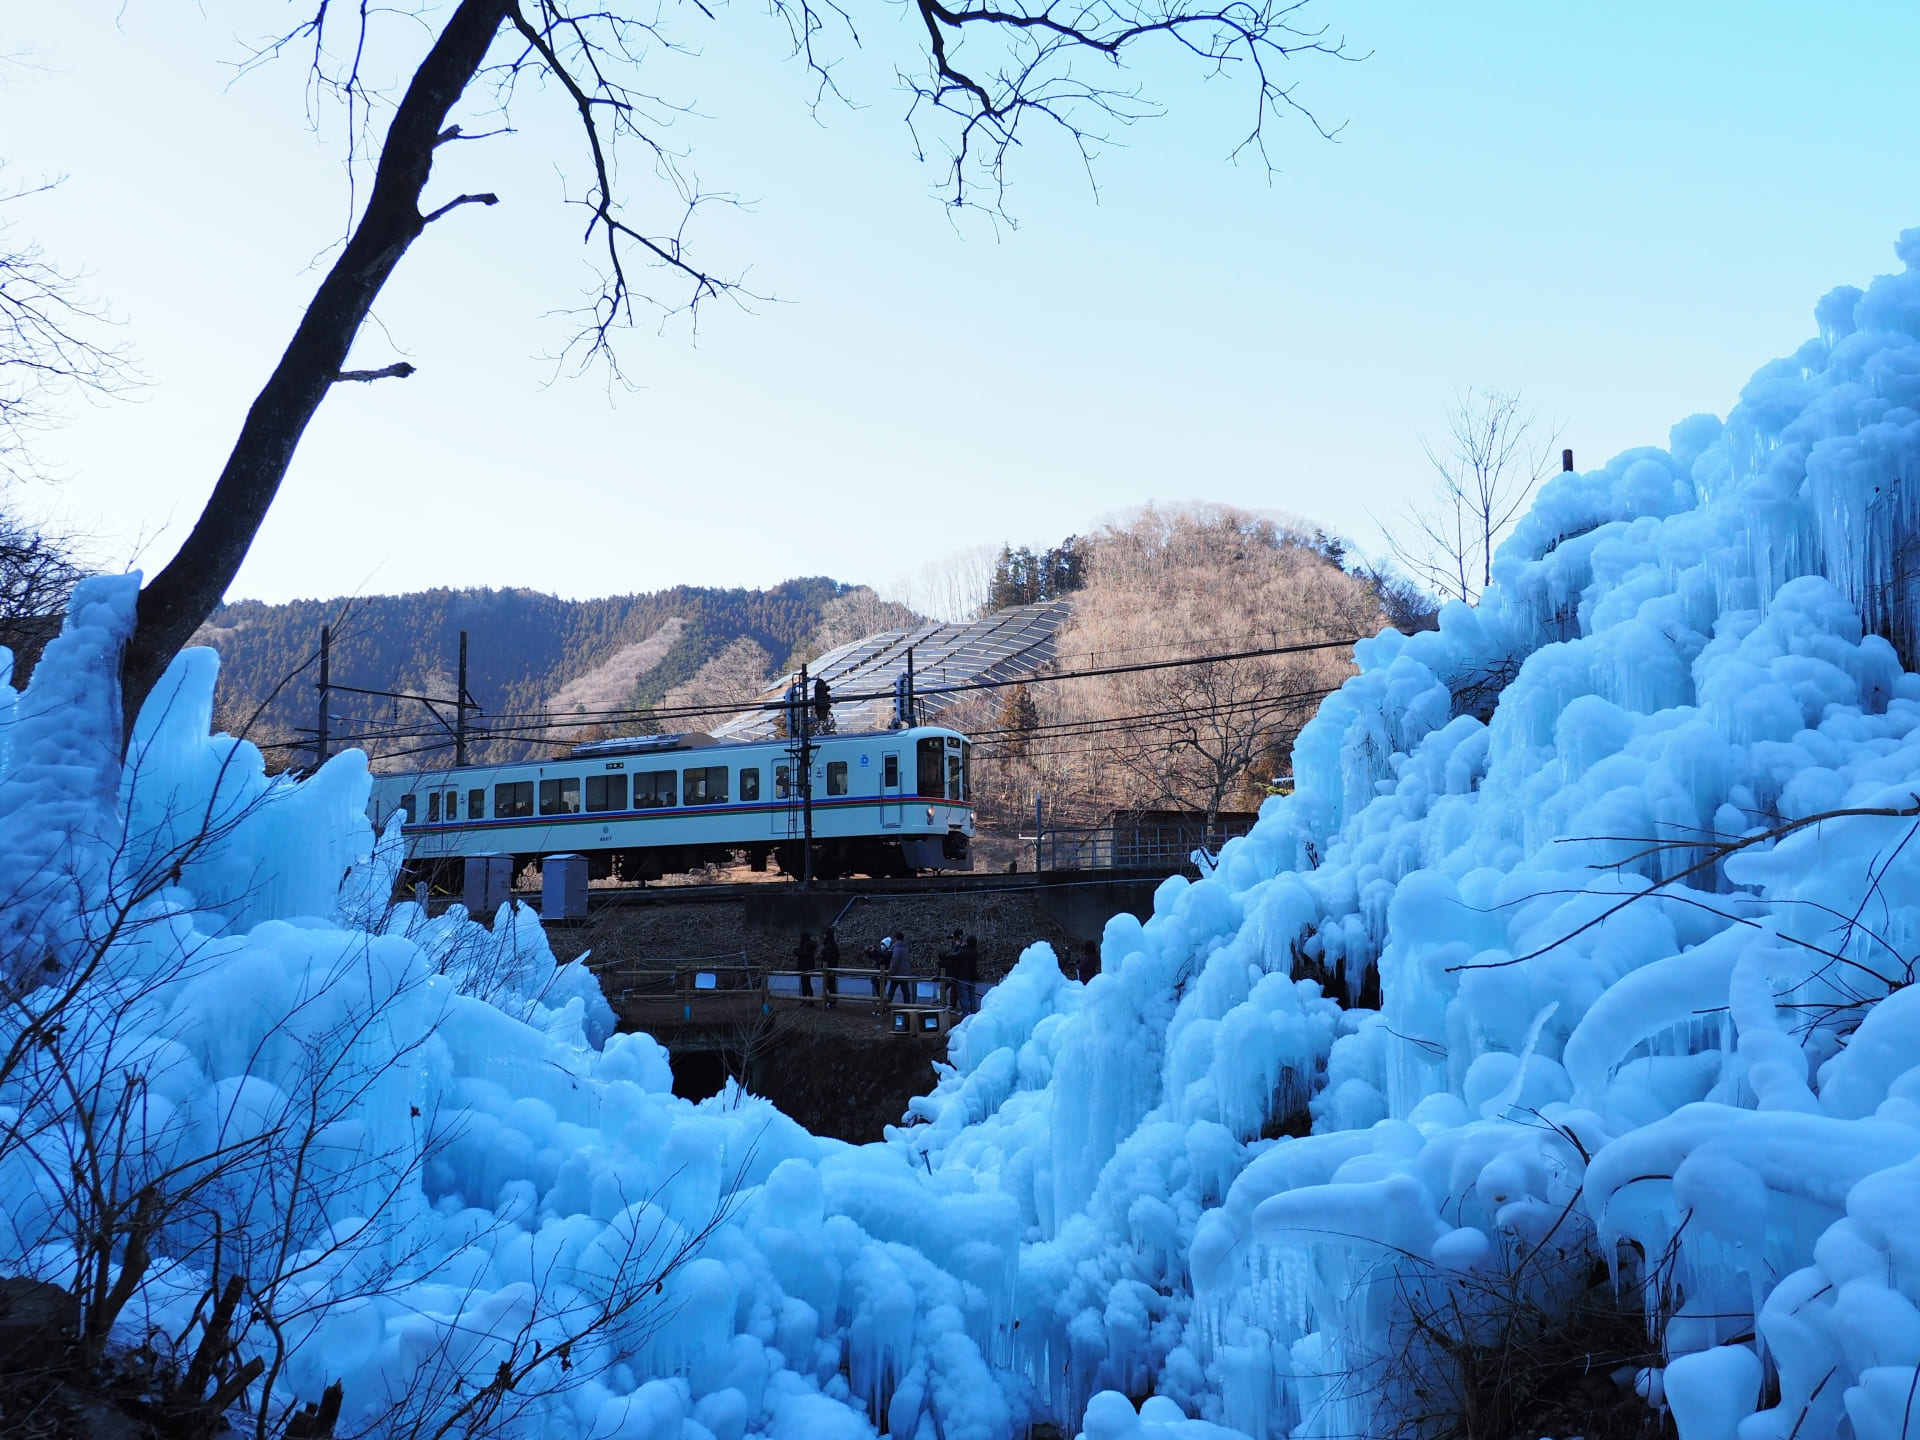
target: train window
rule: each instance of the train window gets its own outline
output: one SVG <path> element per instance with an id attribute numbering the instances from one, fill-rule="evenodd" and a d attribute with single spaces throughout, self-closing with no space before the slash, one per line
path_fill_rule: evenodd
<path id="1" fill-rule="evenodd" d="M 638 772 L 633 777 L 633 806 L 637 809 L 673 807 L 676 803 L 677 773 L 674 769 L 651 772 Z"/>
<path id="2" fill-rule="evenodd" d="M 485 788 L 472 788 L 467 793 L 467 818 L 472 821 L 485 818 Z"/>
<path id="3" fill-rule="evenodd" d="M 728 769 L 724 766 L 700 768 L 689 768 L 683 774 L 683 800 L 686 805 L 724 804 L 728 799 Z"/>
<path id="4" fill-rule="evenodd" d="M 849 767 L 847 761 L 829 761 L 826 767 L 826 787 L 828 796 L 845 796 L 848 792 L 848 777 Z"/>
<path id="5" fill-rule="evenodd" d="M 623 774 L 611 774 L 586 777 L 585 796 L 585 810 L 594 813 L 623 810 L 627 808 L 627 777 Z"/>
<path id="6" fill-rule="evenodd" d="M 961 761 L 959 752 L 949 752 L 947 759 L 947 798 L 951 801 L 961 801 L 962 796 Z"/>
<path id="7" fill-rule="evenodd" d="M 744 802 L 758 801 L 760 795 L 760 772 L 758 768 L 743 767 L 739 773 L 739 799 Z"/>
<path id="8" fill-rule="evenodd" d="M 971 801 L 972 796 L 970 766 L 971 756 L 971 744 L 967 742 L 962 742 L 960 754 L 961 758 L 961 764 L 962 800 Z"/>
<path id="9" fill-rule="evenodd" d="M 534 788 L 532 782 L 514 782 L 495 785 L 495 818 L 515 818 L 531 816 L 533 812 Z"/>
<path id="10" fill-rule="evenodd" d="M 566 777 L 539 781 L 541 815 L 560 814 L 578 814 L 581 809 L 581 788 L 579 777 Z"/>
<path id="11" fill-rule="evenodd" d="M 929 798 L 943 798 L 945 793 L 944 757 L 945 751 L 943 740 L 938 736 L 919 740 L 916 747 L 917 795 Z"/>
<path id="12" fill-rule="evenodd" d="M 783 764 L 775 765 L 774 774 L 775 796 L 779 799 L 784 800 L 790 798 L 791 789 L 790 766 Z"/>
<path id="13" fill-rule="evenodd" d="M 406 818 L 404 823 L 409 824 L 415 823 L 417 808 L 417 797 L 413 794 L 405 794 L 400 797 L 400 808 L 404 811 Z"/>
<path id="14" fill-rule="evenodd" d="M 883 777 L 883 787 L 890 790 L 897 789 L 900 783 L 899 764 L 899 756 L 895 753 L 889 753 L 884 756 Z"/>
<path id="15" fill-rule="evenodd" d="M 428 796 L 427 823 L 439 823 L 441 816 L 441 793 L 433 790 Z"/>

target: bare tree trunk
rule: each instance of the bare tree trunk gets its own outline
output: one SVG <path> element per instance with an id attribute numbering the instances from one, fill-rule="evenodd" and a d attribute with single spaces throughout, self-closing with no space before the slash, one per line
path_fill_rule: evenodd
<path id="1" fill-rule="evenodd" d="M 678 234 L 646 235 L 623 219 L 614 186 L 613 140 L 623 132 L 644 146 L 689 211 L 702 197 L 650 129 L 664 107 L 619 77 L 661 38 L 642 7 L 589 0 L 459 0 L 405 87 L 380 152 L 368 203 L 248 416 L 210 498 L 178 555 L 144 588 L 121 670 L 123 716 L 130 721 L 180 648 L 225 595 L 267 514 L 307 425 L 335 382 L 409 375 L 406 363 L 371 371 L 343 371 L 352 344 L 386 281 L 427 225 L 463 204 L 495 202 L 493 195 L 459 195 L 423 215 L 420 203 L 438 145 L 459 135 L 447 120 L 505 25 L 517 32 L 523 49 L 502 62 L 499 77 L 508 90 L 516 76 L 549 80 L 572 102 L 594 170 L 587 233 L 608 245 L 605 282 L 577 341 L 588 355 L 605 355 L 611 330 L 632 317 L 624 247 L 693 281 L 693 303 L 737 288 L 689 263 Z M 1265 117 L 1276 111 L 1305 115 L 1270 62 L 1307 53 L 1342 55 L 1343 46 L 1293 22 L 1307 0 L 1237 0 L 1209 11 L 1216 0 L 1121 0 L 1065 21 L 1046 6 L 949 8 L 944 0 L 913 0 L 927 31 L 927 73 L 910 81 L 915 105 L 959 122 L 949 176 L 953 203 L 963 203 L 983 178 L 997 195 L 1019 123 L 1034 109 L 1084 143 L 1090 136 L 1072 117 L 1051 70 L 1085 51 L 1112 61 L 1139 42 L 1162 39 L 1218 65 L 1244 57 L 1259 95 L 1258 120 L 1243 146 L 1260 146 Z M 293 33 L 313 41 L 317 83 L 363 95 L 358 68 L 369 16 L 392 7 L 336 6 L 334 13 L 357 11 L 360 34 L 343 76 L 327 76 L 327 4 L 321 3 Z M 818 0 L 773 0 L 807 65 L 831 88 L 828 64 L 811 47 L 825 14 L 852 19 Z M 981 80 L 959 66 L 962 37 L 983 32 L 1015 47 L 1016 61 Z M 1076 79 L 1068 88 L 1074 101 L 1101 117 L 1131 119 L 1136 102 L 1131 88 L 1108 89 Z M 991 551 L 965 579 L 983 593 L 991 572 Z"/>
<path id="2" fill-rule="evenodd" d="M 178 554 L 141 590 L 136 628 L 121 661 L 123 747 L 141 704 L 180 649 L 225 595 L 269 510 L 306 428 L 332 386 L 345 377 L 342 370 L 351 346 L 386 280 L 429 222 L 462 202 L 492 203 L 492 196 L 462 196 L 428 216 L 418 208 L 438 144 L 448 138 L 447 117 L 480 66 L 513 5 L 511 0 L 462 0 L 407 87 L 389 128 L 365 211 L 307 309 L 277 367 L 255 400 L 208 502 Z M 412 367 L 397 365 L 382 373 L 403 377 Z"/>

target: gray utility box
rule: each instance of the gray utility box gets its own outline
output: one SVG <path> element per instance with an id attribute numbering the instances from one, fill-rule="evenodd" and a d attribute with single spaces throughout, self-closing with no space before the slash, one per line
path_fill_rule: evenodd
<path id="1" fill-rule="evenodd" d="M 506 853 L 487 853 L 467 857 L 464 864 L 463 901 L 468 912 L 477 917 L 489 919 L 509 900 L 513 883 L 514 857 Z"/>
<path id="2" fill-rule="evenodd" d="M 547 856 L 542 863 L 542 885 L 541 918 L 546 921 L 584 919 L 587 913 L 588 871 L 587 857 L 579 854 L 558 854 Z"/>

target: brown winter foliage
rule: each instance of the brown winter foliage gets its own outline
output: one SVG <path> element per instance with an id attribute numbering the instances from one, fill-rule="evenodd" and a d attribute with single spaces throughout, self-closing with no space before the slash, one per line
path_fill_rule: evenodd
<path id="1" fill-rule="evenodd" d="M 1049 826 L 1091 825 L 1115 809 L 1186 809 L 1206 814 L 1257 807 L 1273 777 L 1289 773 L 1291 741 L 1325 694 L 1353 672 L 1349 651 L 1341 648 L 1021 686 L 971 700 L 941 718 L 978 737 L 976 783 L 984 830 L 1009 836 L 1030 825 L 1036 793 L 1046 801 Z M 1077 671 L 1373 634 L 1384 622 L 1376 592 L 1367 582 L 1345 572 L 1313 536 L 1268 517 L 1219 505 L 1192 505 L 1135 511 L 1088 536 L 1088 578 L 1060 640 L 1056 670 Z"/>

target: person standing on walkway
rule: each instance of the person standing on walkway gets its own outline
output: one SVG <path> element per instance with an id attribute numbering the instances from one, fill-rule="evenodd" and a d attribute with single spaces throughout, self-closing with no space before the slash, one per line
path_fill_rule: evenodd
<path id="1" fill-rule="evenodd" d="M 816 947 L 811 931 L 803 931 L 795 951 L 796 968 L 800 973 L 800 994 L 806 998 L 813 998 L 812 975 L 816 965 Z"/>
<path id="2" fill-rule="evenodd" d="M 969 934 L 954 955 L 951 972 L 959 990 L 960 1012 L 963 1016 L 978 1013 L 980 1001 L 979 948 L 977 937 Z"/>
<path id="3" fill-rule="evenodd" d="M 945 983 L 944 992 L 948 1009 L 964 1014 L 964 996 L 961 990 L 957 967 L 963 947 L 963 931 L 957 927 L 952 931 L 948 947 L 940 955 L 937 962 L 937 973 Z"/>
<path id="4" fill-rule="evenodd" d="M 840 952 L 834 927 L 830 926 L 824 932 L 820 948 L 820 963 L 823 973 L 823 988 L 826 1008 L 835 1008 L 837 1000 L 837 979 L 834 972 L 841 964 Z"/>
<path id="5" fill-rule="evenodd" d="M 913 998 L 912 978 L 914 974 L 909 943 L 905 936 L 893 938 L 889 947 L 887 999 L 891 1004 L 897 988 L 901 1004 L 910 1003 Z"/>

